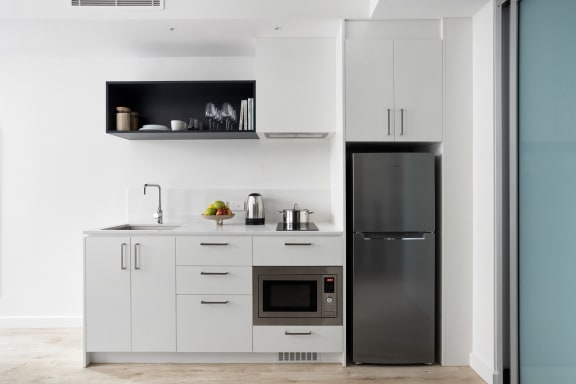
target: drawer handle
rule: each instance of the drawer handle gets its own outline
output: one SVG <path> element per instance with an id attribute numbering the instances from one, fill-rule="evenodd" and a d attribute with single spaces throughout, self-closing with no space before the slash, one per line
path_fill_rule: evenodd
<path id="1" fill-rule="evenodd" d="M 312 244 L 311 242 L 305 243 L 287 243 L 287 242 L 283 245 L 288 246 L 311 246 Z"/>
<path id="2" fill-rule="evenodd" d="M 305 335 L 307 336 L 312 334 L 312 331 L 304 332 L 293 332 L 285 331 L 285 335 Z"/>
<path id="3" fill-rule="evenodd" d="M 203 246 L 225 246 L 229 244 L 227 242 L 221 243 L 209 243 L 201 242 L 200 245 Z"/>
<path id="4" fill-rule="evenodd" d="M 228 300 L 222 301 L 209 301 L 201 300 L 201 304 L 228 304 L 229 302 Z"/>
<path id="5" fill-rule="evenodd" d="M 228 272 L 205 272 L 201 271 L 200 274 L 203 275 L 227 275 L 230 273 Z"/>

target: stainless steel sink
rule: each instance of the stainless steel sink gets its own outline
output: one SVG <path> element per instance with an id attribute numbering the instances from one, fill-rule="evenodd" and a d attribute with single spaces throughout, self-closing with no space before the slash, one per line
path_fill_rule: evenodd
<path id="1" fill-rule="evenodd" d="M 150 230 L 157 231 L 172 230 L 180 227 L 178 226 L 174 226 L 158 224 L 148 224 L 150 225 L 142 224 L 144 225 L 136 224 L 122 224 L 124 225 L 112 226 L 114 227 L 103 228 L 103 230 L 129 230 L 134 231 L 141 230 L 145 230 L 149 231 Z"/>

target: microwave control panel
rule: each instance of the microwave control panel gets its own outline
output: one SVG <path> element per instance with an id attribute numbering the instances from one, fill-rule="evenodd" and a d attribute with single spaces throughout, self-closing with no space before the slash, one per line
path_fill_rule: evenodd
<path id="1" fill-rule="evenodd" d="M 322 309 L 322 317 L 337 317 L 337 300 L 335 292 L 336 276 L 332 275 L 323 276 L 323 286 Z"/>

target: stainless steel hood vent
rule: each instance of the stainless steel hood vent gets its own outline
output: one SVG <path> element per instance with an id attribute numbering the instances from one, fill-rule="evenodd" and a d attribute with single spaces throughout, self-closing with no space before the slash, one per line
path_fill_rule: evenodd
<path id="1" fill-rule="evenodd" d="M 164 9 L 164 0 L 71 0 L 71 7 L 112 7 L 114 8 L 127 7 L 139 9 Z"/>
<path id="2" fill-rule="evenodd" d="M 276 133 L 270 132 L 265 132 L 263 137 L 270 139 L 320 139 L 328 137 L 330 133 L 320 132 L 313 133 L 311 132 L 304 132 L 284 133 L 280 132 Z"/>

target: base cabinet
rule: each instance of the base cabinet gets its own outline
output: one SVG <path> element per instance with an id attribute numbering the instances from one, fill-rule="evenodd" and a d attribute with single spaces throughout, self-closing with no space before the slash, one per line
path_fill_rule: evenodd
<path id="1" fill-rule="evenodd" d="M 253 352 L 343 352 L 343 330 L 342 326 L 253 326 Z"/>
<path id="2" fill-rule="evenodd" d="M 177 321 L 178 327 L 177 352 L 252 352 L 252 295 L 178 295 L 177 302 L 178 310 Z"/>
<path id="3" fill-rule="evenodd" d="M 87 351 L 99 351 L 122 352 L 131 351 L 131 290 L 130 286 L 131 260 L 129 256 L 130 244 L 130 237 L 86 237 L 85 242 L 85 342 Z"/>
<path id="4" fill-rule="evenodd" d="M 111 237 L 86 237 L 85 242 L 85 302 L 86 352 L 176 352 L 175 246 L 173 237 Z"/>
<path id="5" fill-rule="evenodd" d="M 86 363 L 132 361 L 157 357 L 161 354 L 139 354 L 135 352 L 175 352 L 162 354 L 162 359 L 198 359 L 202 361 L 221 358 L 206 354 L 219 352 L 224 360 L 233 356 L 241 361 L 255 361 L 263 356 L 245 353 L 271 353 L 274 357 L 264 356 L 265 361 L 276 361 L 279 352 L 298 353 L 343 353 L 343 326 L 253 326 L 253 266 L 259 261 L 265 264 L 273 260 L 280 266 L 289 262 L 304 265 L 342 265 L 342 239 L 338 236 L 168 236 L 158 235 L 124 236 L 114 235 L 108 236 L 86 235 L 85 242 L 85 340 Z"/>

